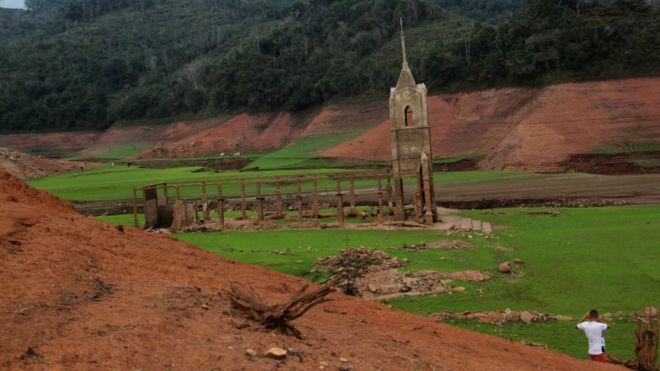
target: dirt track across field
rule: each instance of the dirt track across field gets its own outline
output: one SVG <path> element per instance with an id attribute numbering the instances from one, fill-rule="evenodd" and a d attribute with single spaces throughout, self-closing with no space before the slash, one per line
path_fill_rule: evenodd
<path id="1" fill-rule="evenodd" d="M 338 293 L 331 295 L 332 301 L 316 307 L 293 323 L 303 334 L 302 340 L 265 330 L 232 311 L 226 294 L 231 280 L 250 285 L 268 302 L 284 302 L 304 284 L 303 280 L 257 267 L 228 260 L 166 236 L 150 234 L 130 228 L 122 229 L 79 215 L 65 203 L 31 188 L 12 176 L 0 172 L 0 321 L 0 368 L 9 370 L 26 369 L 65 369 L 72 370 L 105 369 L 183 370 L 200 369 L 271 370 L 277 368 L 296 370 L 326 369 L 391 370 L 433 369 L 438 370 L 615 370 L 620 368 L 582 360 L 453 327 Z M 270 347 L 282 347 L 290 352 L 285 360 L 275 360 L 264 356 Z"/>
<path id="2" fill-rule="evenodd" d="M 595 175 L 569 175 L 563 176 L 554 175 L 541 178 L 501 180 L 484 182 L 463 182 L 439 184 L 436 188 L 438 202 L 455 202 L 489 200 L 538 200 L 583 199 L 619 200 L 631 204 L 641 204 L 660 203 L 660 174 L 615 176 Z"/>

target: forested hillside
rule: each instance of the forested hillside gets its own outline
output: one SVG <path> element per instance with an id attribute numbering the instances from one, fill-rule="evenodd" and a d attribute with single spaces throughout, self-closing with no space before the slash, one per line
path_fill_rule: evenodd
<path id="1" fill-rule="evenodd" d="M 526 8 L 527 0 L 502 0 L 494 1 L 472 0 L 434 0 L 436 4 L 448 11 L 471 18 L 495 24 L 505 21 L 523 13 Z"/>
<path id="2" fill-rule="evenodd" d="M 401 16 L 407 29 L 412 67 L 418 79 L 427 83 L 432 91 L 453 91 L 496 86 L 542 84 L 565 81 L 659 74 L 660 70 L 660 10 L 643 0 L 590 1 L 578 0 L 479 0 L 460 1 L 448 0 L 183 0 L 29 0 L 29 12 L 0 10 L 0 130 L 43 130 L 105 127 L 115 121 L 210 115 L 232 110 L 299 110 L 340 97 L 361 96 L 386 97 L 388 88 L 396 78 L 400 64 L 398 41 L 398 21 Z"/>

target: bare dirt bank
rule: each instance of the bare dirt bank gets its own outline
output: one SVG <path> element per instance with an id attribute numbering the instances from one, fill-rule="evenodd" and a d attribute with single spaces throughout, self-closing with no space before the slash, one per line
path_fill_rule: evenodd
<path id="1" fill-rule="evenodd" d="M 124 230 L 79 215 L 67 204 L 32 188 L 6 173 L 0 173 L 0 280 L 0 322 L 4 325 L 0 337 L 0 367 L 6 369 L 270 369 L 280 366 L 289 369 L 318 369 L 321 364 L 333 369 L 344 367 L 363 370 L 377 369 L 518 370 L 604 370 L 617 368 L 585 361 L 444 325 L 430 319 L 399 312 L 377 304 L 339 294 L 332 294 L 333 301 L 314 308 L 295 324 L 305 337 L 301 340 L 274 333 L 267 333 L 242 318 L 231 314 L 225 293 L 231 280 L 251 285 L 269 301 L 284 301 L 303 284 L 302 280 L 257 267 L 227 260 L 163 235 L 155 235 L 128 228 Z M 290 349 L 290 356 L 282 362 L 261 356 L 272 346 Z M 247 349 L 255 349 L 256 357 L 246 354 Z"/>
<path id="2" fill-rule="evenodd" d="M 660 142 L 660 78 L 644 78 L 555 85 L 537 89 L 510 88 L 459 94 L 433 96 L 429 98 L 429 117 L 432 128 L 434 157 L 445 157 L 476 154 L 483 156 L 480 167 L 484 169 L 512 169 L 534 171 L 560 171 L 565 166 L 561 164 L 573 155 L 589 153 L 599 148 L 620 148 L 623 152 L 627 148 Z M 325 156 L 373 160 L 385 160 L 390 157 L 389 136 L 390 121 L 386 121 L 358 138 L 322 152 Z"/>

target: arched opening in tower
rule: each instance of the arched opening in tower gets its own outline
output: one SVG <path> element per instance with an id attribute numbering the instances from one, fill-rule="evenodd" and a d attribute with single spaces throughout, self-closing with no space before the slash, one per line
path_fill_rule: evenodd
<path id="1" fill-rule="evenodd" d="M 413 116 L 413 112 L 410 106 L 406 106 L 405 111 L 404 123 L 404 127 L 408 127 L 412 125 L 414 121 Z"/>

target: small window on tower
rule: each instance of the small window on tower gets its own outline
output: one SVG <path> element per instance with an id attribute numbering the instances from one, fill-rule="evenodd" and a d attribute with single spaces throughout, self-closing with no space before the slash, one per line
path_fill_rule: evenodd
<path id="1" fill-rule="evenodd" d="M 410 106 L 408 106 L 405 108 L 404 127 L 407 127 L 411 126 L 414 122 L 413 116 L 413 112 Z"/>

